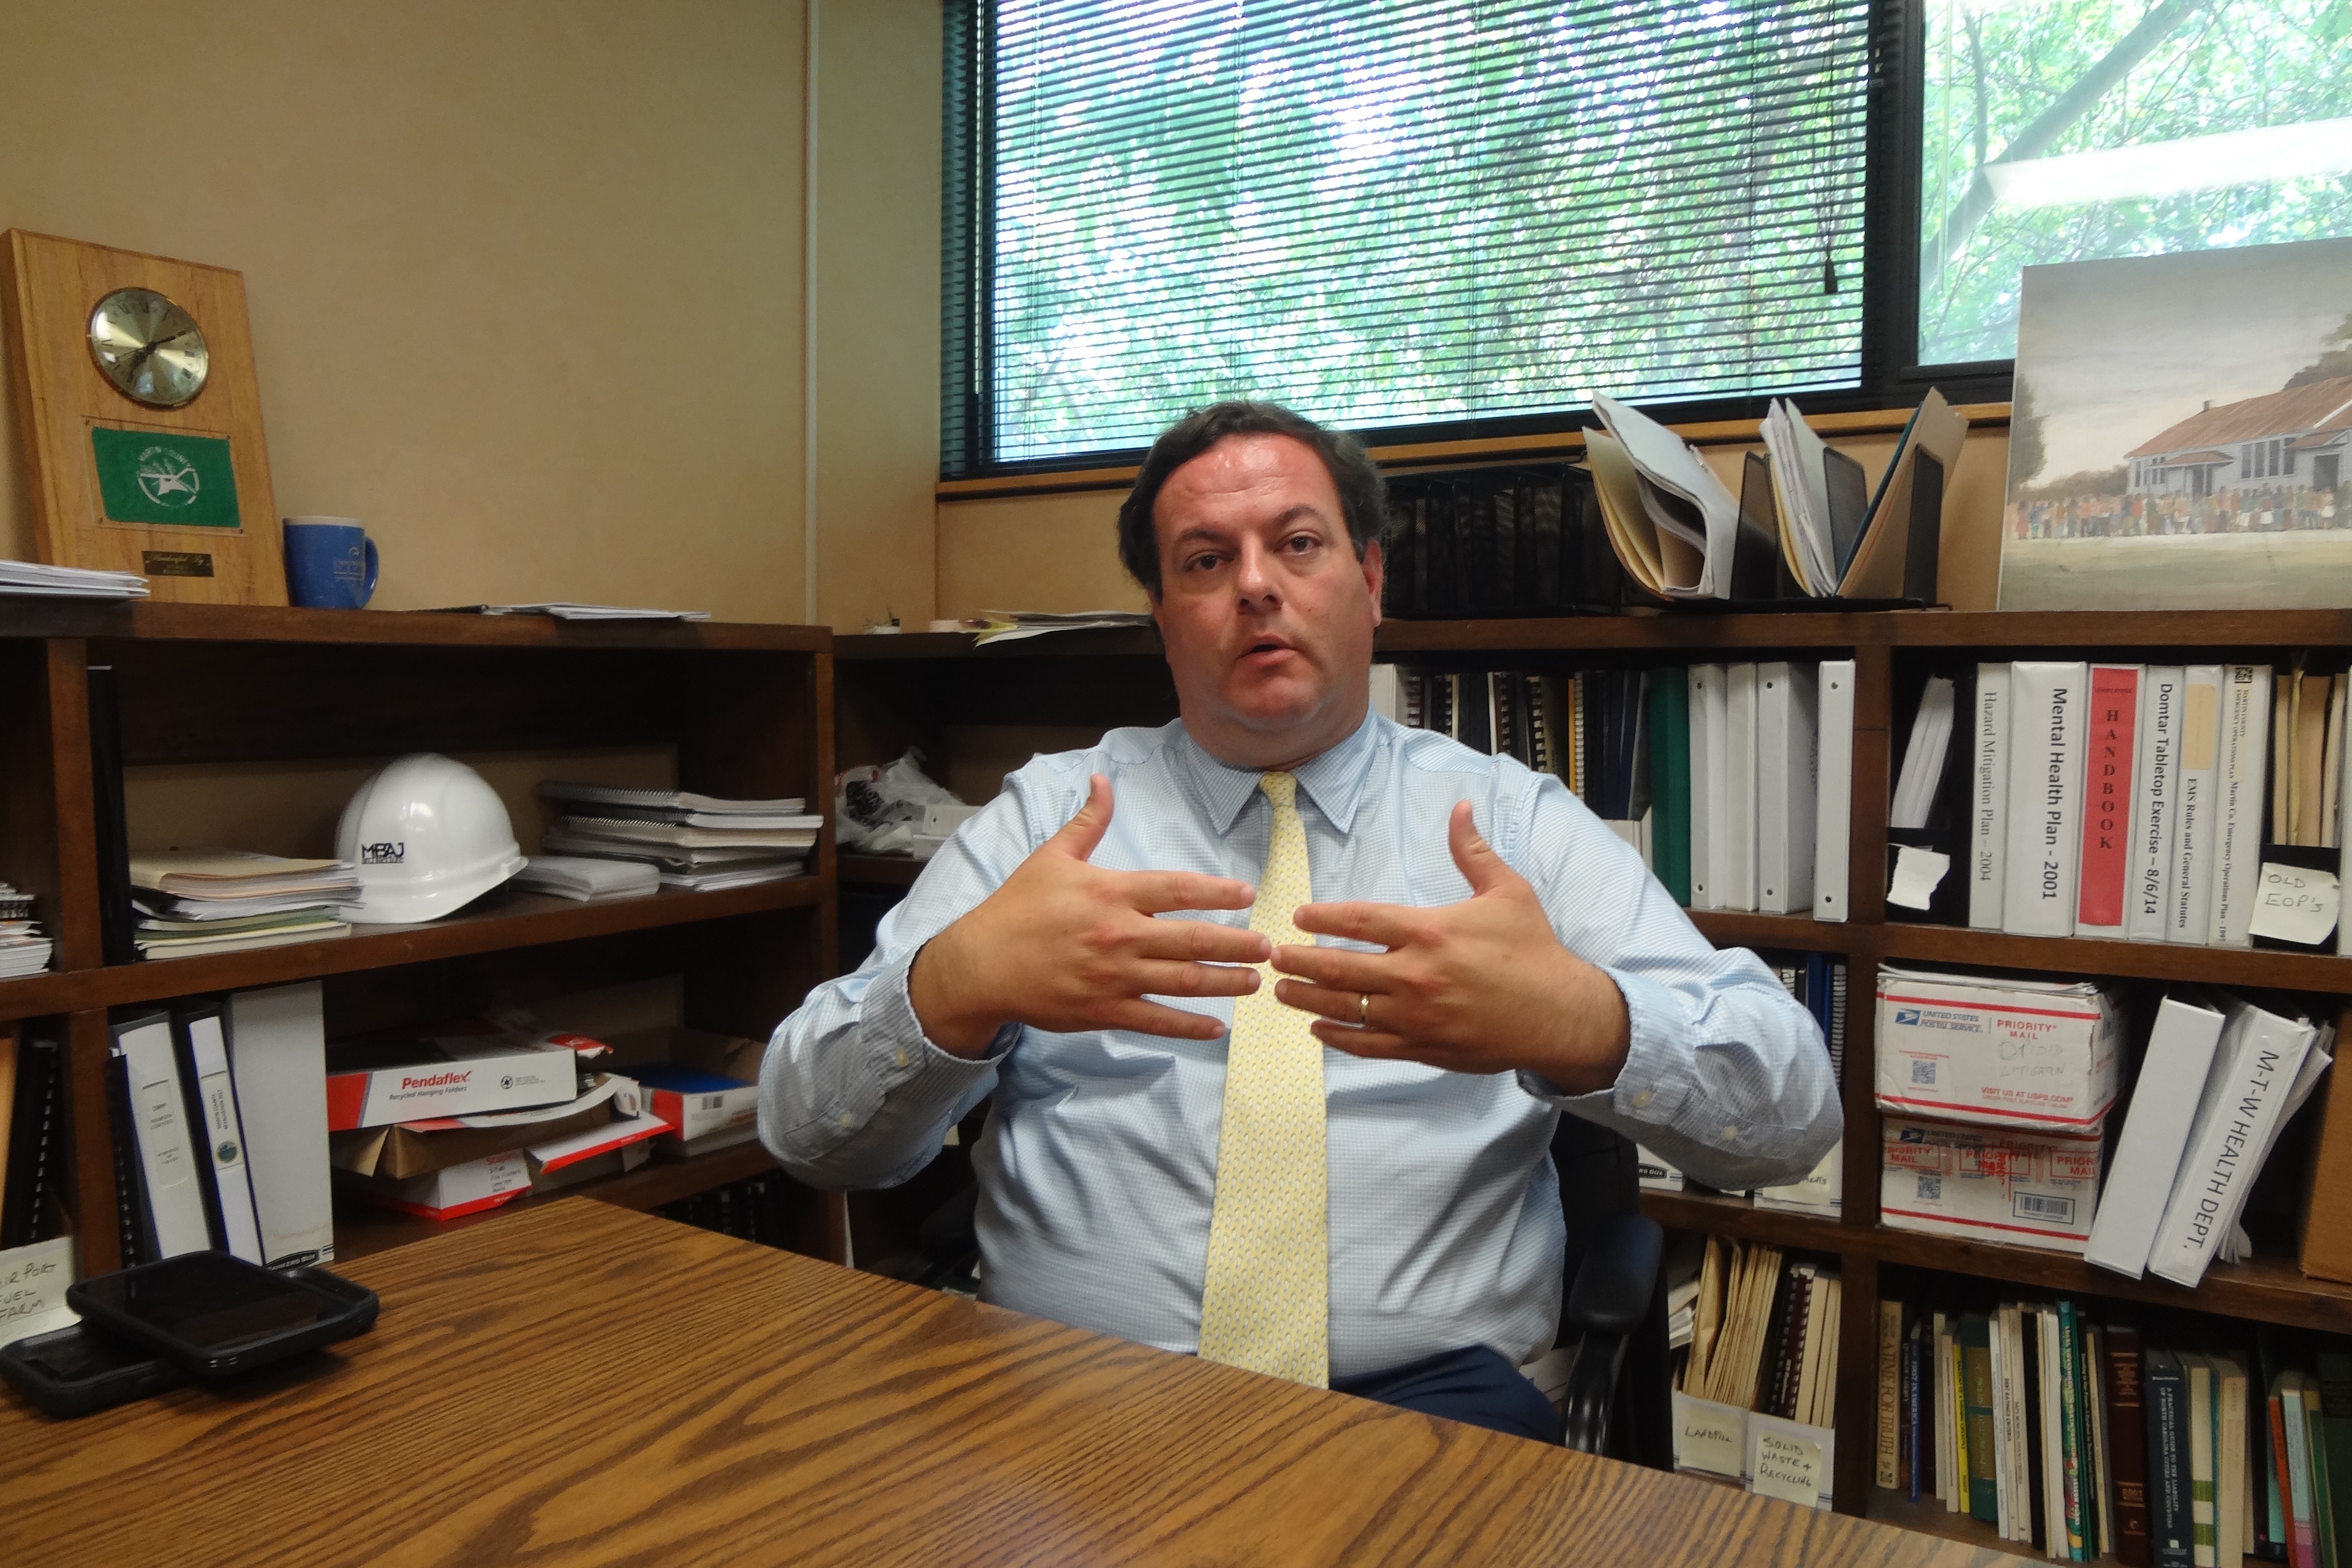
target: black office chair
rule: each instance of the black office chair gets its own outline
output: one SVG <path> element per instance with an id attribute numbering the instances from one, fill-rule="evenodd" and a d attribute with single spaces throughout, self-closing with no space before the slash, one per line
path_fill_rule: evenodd
<path id="1" fill-rule="evenodd" d="M 1664 1469 L 1672 1468 L 1671 1370 L 1664 1295 L 1658 1284 L 1664 1235 L 1657 1223 L 1638 1215 L 1639 1189 L 1635 1147 L 1628 1139 L 1575 1116 L 1562 1115 L 1552 1142 L 1566 1230 L 1562 1316 L 1557 1343 L 1578 1347 L 1563 1401 L 1566 1447 Z"/>
<path id="2" fill-rule="evenodd" d="M 1607 1129 L 1564 1115 L 1552 1142 L 1567 1231 L 1562 1317 L 1556 1343 L 1578 1347 L 1563 1401 L 1566 1447 L 1662 1468 L 1672 1468 L 1669 1352 L 1664 1295 L 1658 1288 L 1664 1234 L 1657 1223 L 1639 1215 L 1634 1145 Z M 975 1227 L 977 1185 L 968 1181 L 921 1222 L 918 1233 L 919 1265 L 911 1282 L 936 1289 L 968 1278 L 979 1254 Z"/>

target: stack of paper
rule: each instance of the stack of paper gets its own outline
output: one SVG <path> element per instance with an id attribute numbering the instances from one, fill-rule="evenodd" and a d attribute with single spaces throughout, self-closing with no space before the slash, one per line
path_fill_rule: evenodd
<path id="1" fill-rule="evenodd" d="M 259 948 L 349 935 L 350 926 L 335 917 L 334 905 L 357 900 L 360 885 L 353 867 L 337 859 L 299 859 L 227 849 L 171 850 L 133 854 L 130 866 L 134 901 L 142 912 L 135 941 L 142 957 L 156 958 Z"/>
<path id="2" fill-rule="evenodd" d="M 975 640 L 979 644 L 1021 639 L 1059 631 L 1142 626 L 1153 624 L 1149 614 L 1111 611 L 1064 613 L 991 611 L 984 612 L 986 626 Z"/>
<path id="3" fill-rule="evenodd" d="M 1862 599 L 1903 597 L 1913 533 L 1913 493 L 1922 458 L 1932 459 L 1942 484 L 1952 473 L 1967 434 L 1967 420 L 1932 388 L 1898 438 L 1896 451 L 1872 495 L 1859 463 L 1825 444 L 1785 399 L 1772 403 L 1760 430 L 1769 460 L 1771 494 L 1783 560 L 1799 591 L 1809 596 Z M 1941 494 L 1939 490 L 1916 547 L 1933 551 L 1940 545 Z"/>
<path id="4" fill-rule="evenodd" d="M 1738 526 L 1738 501 L 1694 448 L 1657 422 L 1609 396 L 1597 396 L 1593 403 L 1606 430 L 1587 436 L 1587 451 L 1605 527 L 1626 571 L 1651 592 L 1668 598 L 1729 599 Z"/>
<path id="5" fill-rule="evenodd" d="M 782 879 L 801 875 L 824 817 L 803 814 L 804 799 L 731 800 L 679 791 L 631 789 L 568 781 L 546 781 L 538 785 L 538 794 L 568 808 L 542 834 L 542 849 L 564 856 L 641 863 L 655 868 L 662 886 L 686 891 L 706 891 Z"/>
<path id="6" fill-rule="evenodd" d="M 1931 677 L 1927 682 L 1906 748 L 1890 810 L 1889 826 L 1903 831 L 1927 828 L 1942 777 L 1955 723 L 1955 683 L 1948 678 Z"/>
<path id="7" fill-rule="evenodd" d="M 128 572 L 88 569 L 13 561 L 0 561 L 0 595 L 37 596 L 118 600 L 149 595 L 146 577 Z"/>
<path id="8" fill-rule="evenodd" d="M 644 896 L 657 892 L 661 881 L 657 868 L 649 863 L 586 856 L 540 855 L 529 858 L 525 869 L 513 879 L 516 887 L 523 890 L 546 893 L 580 901 Z"/>
<path id="9" fill-rule="evenodd" d="M 52 940 L 42 933 L 38 923 L 31 919 L 33 895 L 20 892 L 7 883 L 0 883 L 0 979 L 12 978 L 40 972 L 47 968 L 53 947 Z"/>

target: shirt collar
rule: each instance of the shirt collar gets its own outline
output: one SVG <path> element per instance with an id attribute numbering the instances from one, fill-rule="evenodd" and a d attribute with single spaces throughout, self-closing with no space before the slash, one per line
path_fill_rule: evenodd
<path id="1" fill-rule="evenodd" d="M 1300 788 L 1339 833 L 1349 834 L 1375 759 L 1385 741 L 1381 729 L 1384 720 L 1368 707 L 1364 720 L 1349 736 L 1293 770 Z M 1266 770 L 1233 767 L 1213 757 L 1183 731 L 1182 748 L 1212 824 L 1220 837 L 1230 832 L 1242 810 L 1259 791 L 1259 780 Z"/>

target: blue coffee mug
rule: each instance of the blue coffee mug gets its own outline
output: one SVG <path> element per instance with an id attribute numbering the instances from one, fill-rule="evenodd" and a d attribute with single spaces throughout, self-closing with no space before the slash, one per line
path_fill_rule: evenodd
<path id="1" fill-rule="evenodd" d="M 356 519 L 299 516 L 283 520 L 285 567 L 290 601 L 299 607 L 360 609 L 367 604 L 378 581 L 378 551 Z"/>

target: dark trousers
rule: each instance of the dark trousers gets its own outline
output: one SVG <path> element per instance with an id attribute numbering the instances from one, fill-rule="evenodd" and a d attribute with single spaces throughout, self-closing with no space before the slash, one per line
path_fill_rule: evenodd
<path id="1" fill-rule="evenodd" d="M 1563 1441 L 1562 1417 L 1550 1403 L 1503 1354 L 1483 1345 L 1445 1352 L 1395 1369 L 1331 1380 L 1334 1391 L 1447 1419 L 1555 1445 Z"/>

